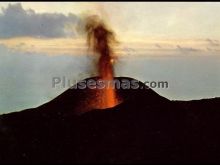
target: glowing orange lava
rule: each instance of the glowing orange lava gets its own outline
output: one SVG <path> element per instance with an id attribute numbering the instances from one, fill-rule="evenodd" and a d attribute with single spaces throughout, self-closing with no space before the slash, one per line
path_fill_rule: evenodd
<path id="1" fill-rule="evenodd" d="M 86 30 L 88 35 L 87 38 L 89 46 L 93 48 L 93 51 L 99 54 L 98 68 L 98 72 L 101 79 L 101 80 L 108 81 L 112 81 L 113 83 L 114 75 L 113 62 L 114 60 L 112 56 L 113 52 L 111 48 L 111 42 L 115 42 L 114 33 L 107 29 L 103 22 L 102 22 L 96 17 L 91 17 L 87 19 Z M 110 85 L 102 89 L 98 89 L 99 95 L 99 107 L 102 108 L 108 108 L 113 107 L 118 104 L 117 98 L 116 96 L 116 92 L 112 84 L 110 82 Z"/>

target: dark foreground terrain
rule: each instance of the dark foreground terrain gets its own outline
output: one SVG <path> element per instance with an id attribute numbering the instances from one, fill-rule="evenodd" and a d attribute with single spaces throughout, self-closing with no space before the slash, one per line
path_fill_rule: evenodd
<path id="1" fill-rule="evenodd" d="M 0 116 L 0 163 L 178 163 L 220 163 L 220 98 L 195 101 L 171 101 L 160 96 L 151 89 L 123 90 L 117 92 L 126 100 L 121 104 L 114 108 L 105 110 L 95 110 L 84 113 L 79 116 L 75 113 L 75 107 L 83 100 L 85 100 L 83 92 L 87 91 L 70 89 L 52 101 L 44 105 L 37 108 Z M 141 87 L 145 85 L 140 83 Z"/>

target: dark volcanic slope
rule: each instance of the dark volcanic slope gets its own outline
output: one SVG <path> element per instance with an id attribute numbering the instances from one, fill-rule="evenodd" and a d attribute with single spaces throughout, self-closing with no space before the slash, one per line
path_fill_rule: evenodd
<path id="1" fill-rule="evenodd" d="M 170 101 L 160 96 L 150 89 L 124 90 L 118 90 L 118 94 L 126 100 L 121 104 L 114 108 L 106 110 L 96 110 L 85 113 L 80 116 L 76 116 L 75 109 L 85 96 L 82 90 L 72 90 L 70 89 L 52 101 L 38 108 L 0 116 L 0 163 L 92 163 L 169 163 L 174 163 L 178 162 L 185 163 L 201 162 L 220 163 L 220 134 L 219 130 L 220 122 L 220 99 L 212 99 L 197 101 L 182 102 L 180 101 Z"/>

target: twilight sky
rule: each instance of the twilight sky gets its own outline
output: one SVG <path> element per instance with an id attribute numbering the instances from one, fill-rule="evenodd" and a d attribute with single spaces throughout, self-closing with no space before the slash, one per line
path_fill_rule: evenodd
<path id="1" fill-rule="evenodd" d="M 143 81 L 169 81 L 169 89 L 154 89 L 160 94 L 170 99 L 181 99 L 185 100 L 206 98 L 220 96 L 220 64 L 220 2 L 180 2 L 176 3 L 172 2 L 116 2 L 44 2 L 0 2 L 0 84 L 0 114 L 38 106 L 52 99 L 68 88 L 52 88 L 51 83 L 51 79 L 55 76 L 61 77 L 64 76 L 70 79 L 81 79 L 89 76 L 92 62 L 91 56 L 87 56 L 87 51 L 85 43 L 85 36 L 80 33 L 77 29 L 80 19 L 84 14 L 96 14 L 106 21 L 116 34 L 117 38 L 121 44 L 114 49 L 119 58 L 116 68 L 116 74 L 119 76 L 130 76 Z"/>

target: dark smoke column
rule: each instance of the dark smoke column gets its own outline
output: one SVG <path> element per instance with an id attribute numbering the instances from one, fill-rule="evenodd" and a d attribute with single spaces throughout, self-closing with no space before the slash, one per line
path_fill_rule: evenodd
<path id="1" fill-rule="evenodd" d="M 113 57 L 112 56 L 113 52 L 111 46 L 115 41 L 116 43 L 115 38 L 113 32 L 107 29 L 107 28 L 103 22 L 99 20 L 100 19 L 96 16 L 92 16 L 87 18 L 86 24 L 85 29 L 86 27 L 88 45 L 92 48 L 94 52 L 99 54 L 98 70 L 100 76 L 102 80 L 113 81 L 114 77 L 113 61 Z M 117 101 L 115 89 L 111 86 L 107 86 L 103 89 L 98 91 L 99 92 L 101 103 L 100 102 L 102 108 L 108 108 L 117 105 Z"/>

